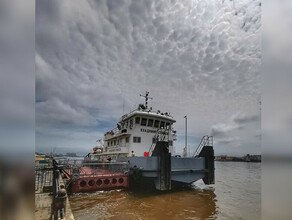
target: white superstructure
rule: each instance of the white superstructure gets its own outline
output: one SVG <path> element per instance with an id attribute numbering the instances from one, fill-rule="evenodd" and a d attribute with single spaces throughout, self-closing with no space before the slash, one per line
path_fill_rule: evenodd
<path id="1" fill-rule="evenodd" d="M 132 156 L 132 150 L 136 156 L 147 156 L 152 145 L 154 145 L 161 136 L 167 141 L 169 141 L 169 151 L 173 156 L 173 143 L 176 139 L 176 133 L 173 129 L 173 124 L 176 122 L 169 113 L 163 113 L 159 111 L 153 112 L 152 108 L 148 108 L 148 96 L 149 92 L 146 92 L 145 99 L 145 105 L 141 104 L 139 106 L 136 110 L 122 116 L 118 123 L 116 128 L 107 132 L 104 134 L 103 143 L 101 147 L 95 149 L 94 153 L 91 154 L 91 159 L 95 159 L 100 161 L 115 160 L 120 157 Z"/>

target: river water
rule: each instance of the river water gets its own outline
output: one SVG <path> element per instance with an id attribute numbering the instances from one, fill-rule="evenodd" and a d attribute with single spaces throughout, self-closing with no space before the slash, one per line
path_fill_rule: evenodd
<path id="1" fill-rule="evenodd" d="M 165 193 L 149 192 L 133 192 L 122 190 L 109 191 L 81 194 L 76 194 L 70 197 L 70 202 L 73 213 L 76 220 L 109 219 L 247 219 L 249 220 L 261 218 L 261 163 L 232 162 L 215 162 L 215 185 L 205 186 L 202 181 L 198 181 L 189 188 Z"/>

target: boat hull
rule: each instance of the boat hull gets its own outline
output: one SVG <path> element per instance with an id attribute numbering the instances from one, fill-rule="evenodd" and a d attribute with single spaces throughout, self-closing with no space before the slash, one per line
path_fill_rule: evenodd
<path id="1" fill-rule="evenodd" d="M 128 162 L 132 171 L 130 174 L 131 178 L 130 183 L 135 183 L 130 186 L 143 188 L 145 182 L 147 186 L 154 184 L 155 188 L 159 190 L 160 176 L 160 157 L 156 156 L 151 157 L 128 157 L 118 158 L 118 162 Z M 204 178 L 208 171 L 205 166 L 205 158 L 183 158 L 171 157 L 171 166 L 170 179 L 172 185 L 189 185 L 198 180 Z M 150 183 L 153 182 L 153 184 Z"/>

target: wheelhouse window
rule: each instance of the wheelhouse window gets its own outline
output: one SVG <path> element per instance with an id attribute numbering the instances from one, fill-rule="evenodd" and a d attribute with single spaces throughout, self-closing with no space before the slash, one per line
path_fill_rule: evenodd
<path id="1" fill-rule="evenodd" d="M 126 137 L 126 143 L 129 143 L 129 137 Z"/>
<path id="2" fill-rule="evenodd" d="M 140 117 L 136 117 L 135 120 L 135 124 L 140 124 Z"/>
<path id="3" fill-rule="evenodd" d="M 141 143 L 141 137 L 133 137 L 133 142 L 136 143 Z"/>
<path id="4" fill-rule="evenodd" d="M 113 141 L 111 141 L 111 146 L 113 146 Z"/>
<path id="5" fill-rule="evenodd" d="M 141 123 L 142 126 L 146 126 L 147 122 L 147 118 L 142 118 Z"/>
<path id="6" fill-rule="evenodd" d="M 133 125 L 133 119 L 130 119 L 130 129 L 132 129 Z"/>
<path id="7" fill-rule="evenodd" d="M 159 120 L 155 120 L 154 125 L 155 128 L 158 128 L 159 126 L 160 121 Z"/>
<path id="8" fill-rule="evenodd" d="M 116 140 L 114 140 L 114 145 L 116 145 Z"/>
<path id="9" fill-rule="evenodd" d="M 154 120 L 152 119 L 148 119 L 148 125 L 146 126 L 152 127 L 153 125 Z"/>
<path id="10" fill-rule="evenodd" d="M 170 129 L 170 123 L 166 123 L 166 129 Z"/>
<path id="11" fill-rule="evenodd" d="M 165 122 L 163 121 L 161 121 L 160 126 L 160 128 L 164 128 L 165 124 Z"/>
<path id="12" fill-rule="evenodd" d="M 110 142 L 107 142 L 107 146 L 110 146 Z"/>

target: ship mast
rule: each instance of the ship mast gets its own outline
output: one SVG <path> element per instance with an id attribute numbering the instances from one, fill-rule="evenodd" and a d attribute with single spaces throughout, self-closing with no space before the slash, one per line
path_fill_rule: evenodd
<path id="1" fill-rule="evenodd" d="M 146 90 L 146 95 L 145 96 L 140 94 L 140 96 L 145 98 L 145 108 L 148 109 L 148 99 L 154 99 L 151 97 L 147 97 L 149 96 L 149 92 L 147 91 Z"/>

